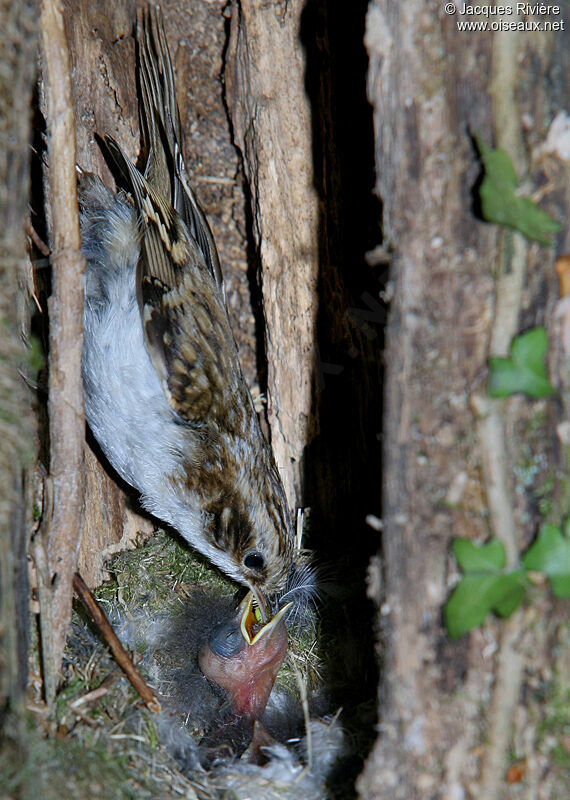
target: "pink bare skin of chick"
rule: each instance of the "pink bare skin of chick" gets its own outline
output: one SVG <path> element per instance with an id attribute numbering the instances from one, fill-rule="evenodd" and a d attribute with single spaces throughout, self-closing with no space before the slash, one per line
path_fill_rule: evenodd
<path id="1" fill-rule="evenodd" d="M 200 653 L 198 661 L 201 670 L 205 676 L 227 692 L 231 700 L 234 713 L 239 717 L 251 720 L 261 719 L 276 678 L 287 652 L 287 632 L 284 620 L 289 605 L 280 610 L 272 620 L 263 626 L 252 605 L 251 592 L 243 601 L 236 615 L 232 619 L 217 626 L 209 640 Z"/>

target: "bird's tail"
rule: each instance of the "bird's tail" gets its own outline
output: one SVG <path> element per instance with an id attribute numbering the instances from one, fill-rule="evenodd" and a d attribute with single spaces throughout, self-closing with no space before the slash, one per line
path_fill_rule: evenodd
<path id="1" fill-rule="evenodd" d="M 147 158 L 145 176 L 160 195 L 168 199 L 185 224 L 191 237 L 198 243 L 207 264 L 218 284 L 222 286 L 222 278 L 217 250 L 209 225 L 190 184 L 183 153 L 183 138 L 179 111 L 176 99 L 173 68 L 164 30 L 162 14 L 159 7 L 148 6 L 140 12 L 137 28 L 139 75 L 141 102 L 140 107 L 141 127 Z"/>

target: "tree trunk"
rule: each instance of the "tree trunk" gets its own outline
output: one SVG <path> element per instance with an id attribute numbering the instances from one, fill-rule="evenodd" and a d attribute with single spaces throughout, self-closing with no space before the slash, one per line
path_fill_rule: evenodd
<path id="1" fill-rule="evenodd" d="M 21 337 L 28 332 L 27 295 L 21 290 L 30 286 L 29 263 L 26 252 L 25 224 L 27 219 L 30 175 L 31 101 L 35 77 L 34 60 L 37 44 L 37 6 L 33 1 L 21 3 L 2 2 L 0 9 L 0 56 L 2 67 L 0 82 L 0 117 L 2 121 L 0 153 L 0 230 L 2 259 L 0 265 L 0 317 L 2 325 L 0 344 L 0 483 L 2 487 L 0 501 L 0 707 L 21 707 L 27 681 L 28 595 L 26 552 L 28 541 L 27 528 L 30 522 L 26 506 L 24 470 L 33 457 L 33 426 L 31 414 L 31 397 L 22 375 L 35 379 Z"/>
<path id="2" fill-rule="evenodd" d="M 365 39 L 370 59 L 368 85 L 376 129 L 376 189 L 384 204 L 385 235 L 392 248 L 393 299 L 387 332 L 384 423 L 383 594 L 377 596 L 384 654 L 380 692 L 378 740 L 358 784 L 361 798 L 495 798 L 511 796 L 509 763 L 517 762 L 525 776 L 516 797 L 556 797 L 565 794 L 552 757 L 545 754 L 539 726 L 549 715 L 535 688 L 536 676 L 551 677 L 563 664 L 551 645 L 561 634 L 562 610 L 543 595 L 506 622 L 491 620 L 453 645 L 442 628 L 442 611 L 455 571 L 449 557 L 451 539 L 458 536 L 482 542 L 491 534 L 502 540 L 513 564 L 533 538 L 542 519 L 535 501 L 550 469 L 558 475 L 549 515 L 557 525 L 567 512 L 563 455 L 556 440 L 555 424 L 564 418 L 556 403 L 513 398 L 501 403 L 485 397 L 487 355 L 506 355 L 514 334 L 531 326 L 545 325 L 550 332 L 552 365 L 561 343 L 552 311 L 557 297 L 553 251 L 528 242 L 520 235 L 476 219 L 477 182 L 480 171 L 472 136 L 507 152 L 528 193 L 547 179 L 542 204 L 562 223 L 568 216 L 567 163 L 542 147 L 552 116 L 568 104 L 568 34 L 506 32 L 470 33 L 457 31 L 458 14 L 447 15 L 441 5 L 417 1 L 399 4 L 375 0 L 369 6 Z M 567 231 L 556 242 L 559 254 L 567 248 Z M 521 465 L 534 464 L 532 477 Z"/>

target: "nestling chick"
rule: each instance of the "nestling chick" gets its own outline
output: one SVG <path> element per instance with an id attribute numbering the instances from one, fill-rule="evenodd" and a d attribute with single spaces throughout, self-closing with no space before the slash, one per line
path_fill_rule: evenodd
<path id="1" fill-rule="evenodd" d="M 226 791 L 232 796 L 248 798 L 321 798 L 325 796 L 324 783 L 333 763 L 344 749 L 344 737 L 339 723 L 328 718 L 311 720 L 312 745 L 304 739 L 306 725 L 299 700 L 283 686 L 272 687 L 285 655 L 287 640 L 287 611 L 285 607 L 267 626 L 261 626 L 251 613 L 250 593 L 236 611 L 234 599 L 227 596 L 197 590 L 175 612 L 152 618 L 143 606 L 125 618 L 122 606 L 115 608 L 114 624 L 124 644 L 144 654 L 139 667 L 162 698 L 163 709 L 153 720 L 159 741 L 174 757 L 183 773 L 202 774 L 204 768 L 210 771 L 210 779 L 222 795 Z M 308 696 L 311 715 L 322 716 L 330 712 L 329 700 L 321 688 Z M 309 747 L 312 753 L 312 769 L 305 769 L 311 760 L 307 753 Z"/>
<path id="2" fill-rule="evenodd" d="M 195 731 L 190 754 L 199 753 L 199 759 L 204 765 L 221 753 L 223 757 L 239 755 L 251 744 L 255 721 L 262 719 L 277 676 L 287 653 L 287 633 L 285 619 L 291 603 L 285 605 L 269 623 L 261 625 L 252 595 L 249 591 L 237 610 L 230 599 L 195 592 L 178 617 L 164 619 L 149 655 L 150 661 L 156 656 L 157 665 L 150 669 L 151 679 L 162 694 L 165 713 L 174 729 L 179 729 L 178 718 Z M 275 713 L 270 720 L 272 731 L 284 739 L 291 735 L 289 730 L 297 731 L 301 719 L 295 706 L 295 713 L 280 714 L 275 728 Z"/>
<path id="3" fill-rule="evenodd" d="M 227 692 L 231 699 L 233 712 L 238 716 L 254 720 L 262 716 L 279 670 L 285 658 L 287 650 L 287 634 L 284 618 L 290 605 L 282 607 L 269 624 L 260 625 L 255 613 L 252 594 L 248 593 L 235 615 L 231 618 L 223 620 L 215 627 L 199 654 L 198 663 L 203 674 Z"/>
<path id="4" fill-rule="evenodd" d="M 284 589 L 293 564 L 293 536 L 287 501 L 270 447 L 264 438 L 242 373 L 228 316 L 220 265 L 212 233 L 189 182 L 183 154 L 182 134 L 172 67 L 159 10 L 146 9 L 137 29 L 141 127 L 147 159 L 144 173 L 137 170 L 110 136 L 105 140 L 126 192 L 111 193 L 95 175 L 81 176 L 81 226 L 84 252 L 87 260 L 83 370 L 87 421 L 107 458 L 122 478 L 139 491 L 144 508 L 175 528 L 193 546 L 234 579 L 252 589 L 265 616 L 265 597 Z"/>

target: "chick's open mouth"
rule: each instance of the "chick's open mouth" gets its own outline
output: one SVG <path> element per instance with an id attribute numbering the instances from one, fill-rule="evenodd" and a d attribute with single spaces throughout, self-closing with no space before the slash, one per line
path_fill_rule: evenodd
<path id="1" fill-rule="evenodd" d="M 277 628 L 279 624 L 284 618 L 293 604 L 290 602 L 281 607 L 271 619 L 267 620 L 268 613 L 266 602 L 264 608 L 259 602 L 258 598 L 259 592 L 250 591 L 243 600 L 240 607 L 242 610 L 240 621 L 240 627 L 244 640 L 251 646 L 255 644 L 263 637 L 269 634 Z"/>

